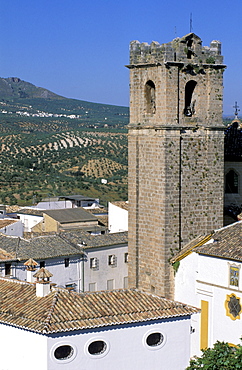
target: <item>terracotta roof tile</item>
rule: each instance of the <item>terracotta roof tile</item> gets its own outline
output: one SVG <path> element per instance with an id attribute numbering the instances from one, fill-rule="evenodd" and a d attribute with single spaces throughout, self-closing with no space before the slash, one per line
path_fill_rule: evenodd
<path id="1" fill-rule="evenodd" d="M 221 229 L 216 231 L 212 236 L 211 242 L 198 247 L 194 249 L 195 252 L 212 256 L 229 259 L 233 260 L 242 261 L 242 221 L 239 221 L 232 224 Z"/>
<path id="2" fill-rule="evenodd" d="M 40 298 L 36 296 L 34 284 L 24 282 L 12 281 L 8 279 L 0 278 L 0 322 L 42 333 L 53 333 L 57 332 L 78 330 L 113 325 L 120 325 L 133 322 L 142 322 L 159 319 L 186 316 L 199 312 L 199 309 L 185 304 L 135 290 L 121 290 L 80 294 L 61 289 L 51 292 L 48 296 Z"/>
<path id="3" fill-rule="evenodd" d="M 128 211 L 128 201 L 114 201 L 116 202 L 111 202 L 112 204 Z"/>

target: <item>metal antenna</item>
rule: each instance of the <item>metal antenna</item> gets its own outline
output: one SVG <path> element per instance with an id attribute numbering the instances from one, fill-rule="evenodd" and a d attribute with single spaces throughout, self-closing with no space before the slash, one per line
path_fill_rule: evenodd
<path id="1" fill-rule="evenodd" d="M 192 13 L 190 13 L 190 33 L 191 33 L 193 28 L 192 25 Z"/>
<path id="2" fill-rule="evenodd" d="M 237 103 L 237 101 L 235 102 L 235 106 L 232 107 L 235 108 L 235 119 L 238 119 L 238 112 L 241 110 L 237 108 L 239 108 L 239 107 Z"/>

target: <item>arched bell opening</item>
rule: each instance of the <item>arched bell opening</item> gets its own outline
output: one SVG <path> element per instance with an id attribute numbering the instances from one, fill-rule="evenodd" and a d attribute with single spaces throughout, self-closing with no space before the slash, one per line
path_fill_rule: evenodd
<path id="1" fill-rule="evenodd" d="M 153 81 L 150 80 L 146 82 L 145 86 L 145 90 L 146 108 L 146 112 L 149 113 L 154 114 L 156 110 L 156 105 L 155 98 L 156 100 L 155 93 L 155 85 Z"/>
<path id="2" fill-rule="evenodd" d="M 185 87 L 185 102 L 184 115 L 188 117 L 192 117 L 195 113 L 195 106 L 196 100 L 193 99 L 193 96 L 195 88 L 197 84 L 197 82 L 193 80 L 189 80 L 191 81 L 188 81 Z"/>

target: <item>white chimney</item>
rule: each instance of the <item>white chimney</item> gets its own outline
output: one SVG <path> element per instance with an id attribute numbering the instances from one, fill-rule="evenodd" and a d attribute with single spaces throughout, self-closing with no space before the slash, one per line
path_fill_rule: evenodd
<path id="1" fill-rule="evenodd" d="M 36 267 L 38 264 L 36 261 L 31 258 L 29 260 L 24 263 L 24 264 L 26 267 L 27 275 L 27 279 L 26 277 L 27 282 L 33 283 L 35 281 L 34 276 L 33 276 L 36 270 Z"/>
<path id="2" fill-rule="evenodd" d="M 41 268 L 38 272 L 33 275 L 37 280 L 36 281 L 36 296 L 39 297 L 44 297 L 50 293 L 50 277 L 54 276 L 46 269 L 45 268 Z"/>

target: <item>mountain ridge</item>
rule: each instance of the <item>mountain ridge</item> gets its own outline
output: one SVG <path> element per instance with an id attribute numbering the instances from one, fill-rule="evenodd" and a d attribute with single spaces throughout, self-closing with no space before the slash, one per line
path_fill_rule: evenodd
<path id="1" fill-rule="evenodd" d="M 66 98 L 56 94 L 47 89 L 40 87 L 38 87 L 33 84 L 29 82 L 24 81 L 17 77 L 12 77 L 4 78 L 0 77 L 0 98 L 4 99 L 13 98 L 27 98 L 32 99 L 36 98 L 53 99 L 64 99 Z"/>

